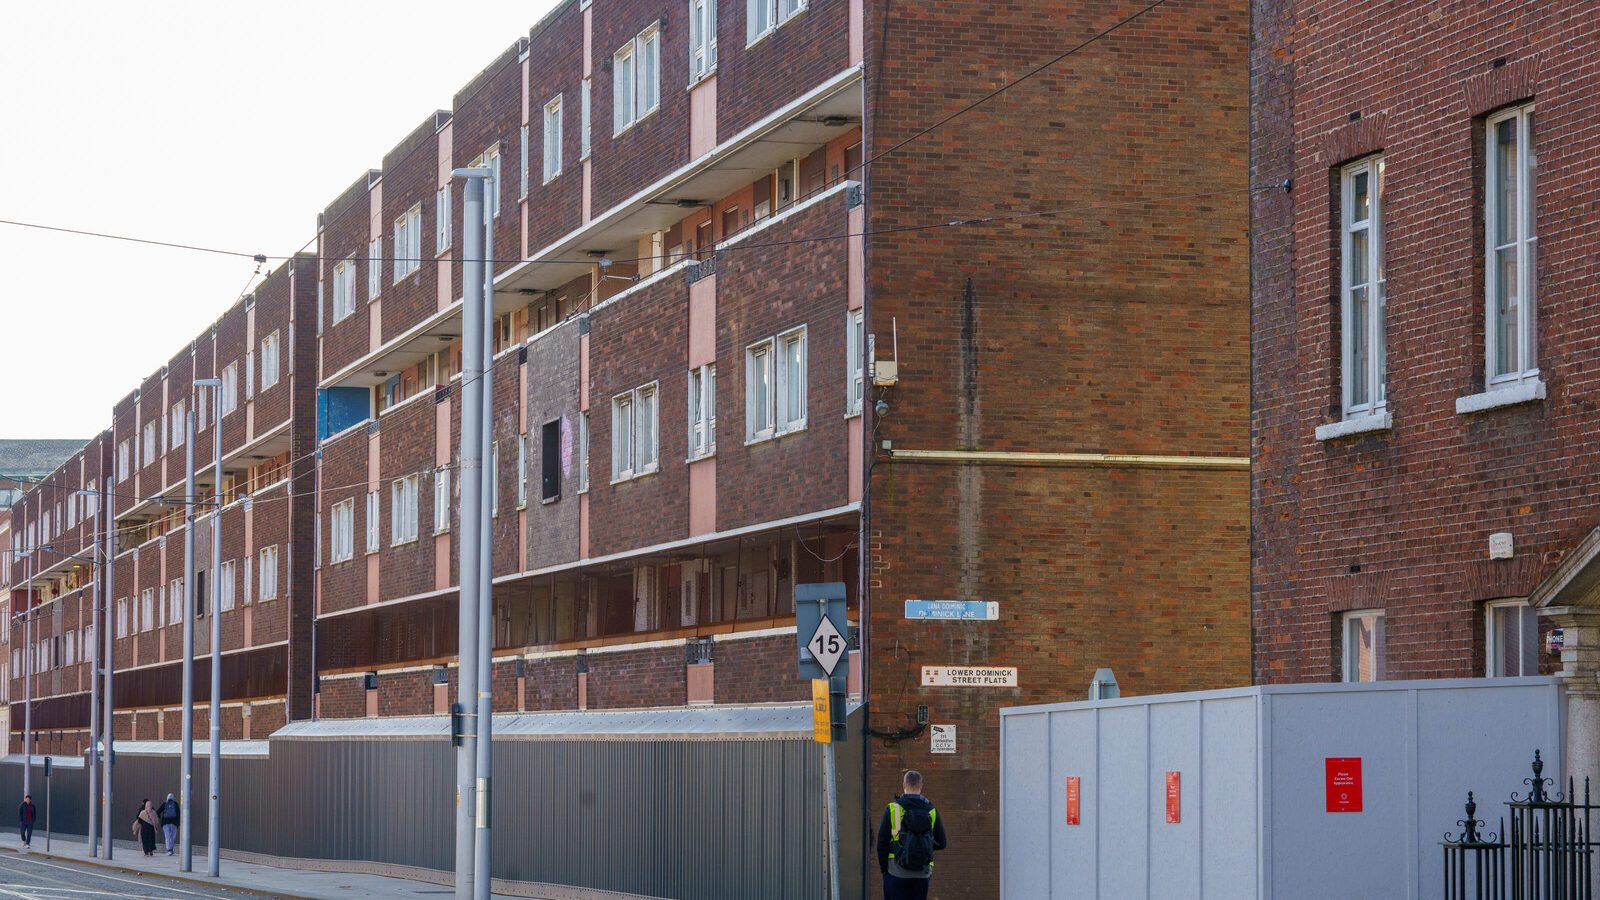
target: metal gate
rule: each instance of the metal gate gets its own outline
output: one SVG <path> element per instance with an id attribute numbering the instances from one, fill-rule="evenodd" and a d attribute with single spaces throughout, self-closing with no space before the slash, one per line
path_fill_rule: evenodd
<path id="1" fill-rule="evenodd" d="M 1456 838 L 1447 833 L 1442 844 L 1446 900 L 1594 900 L 1592 816 L 1596 806 L 1591 800 L 1589 779 L 1585 777 L 1582 800 L 1578 801 L 1575 782 L 1569 778 L 1566 791 L 1549 792 L 1555 781 L 1542 776 L 1544 765 L 1539 751 L 1535 749 L 1531 777 L 1522 781 L 1530 788 L 1523 797 L 1515 794 L 1505 803 L 1507 814 L 1499 819 L 1499 831 L 1484 831 L 1485 821 L 1476 818 L 1477 805 L 1470 791 L 1465 806 L 1466 817 L 1456 823 L 1462 830 Z"/>

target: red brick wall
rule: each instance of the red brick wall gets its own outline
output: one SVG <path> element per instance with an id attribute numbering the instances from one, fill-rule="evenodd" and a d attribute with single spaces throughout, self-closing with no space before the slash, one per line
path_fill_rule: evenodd
<path id="1" fill-rule="evenodd" d="M 1600 331 L 1591 323 L 1593 260 L 1600 244 L 1594 229 L 1593 122 L 1600 109 L 1599 38 L 1572 2 L 1462 9 L 1441 18 L 1425 8 L 1315 7 L 1299 2 L 1257 2 L 1255 182 L 1264 185 L 1294 177 L 1294 191 L 1263 193 L 1256 200 L 1254 316 L 1255 564 L 1256 678 L 1265 682 L 1338 679 L 1336 621 L 1350 607 L 1384 607 L 1389 678 L 1483 675 L 1482 600 L 1526 596 L 1600 518 L 1588 487 L 1600 472 L 1588 448 L 1600 430 L 1592 414 Z M 1537 101 L 1538 365 L 1549 396 L 1540 402 L 1468 415 L 1454 413 L 1454 399 L 1483 390 L 1482 114 L 1523 99 Z M 1385 235 L 1390 432 L 1317 443 L 1314 428 L 1339 416 L 1337 234 L 1333 189 L 1339 164 L 1377 149 L 1386 156 Z M 1364 66 L 1349 47 L 1421 48 L 1421 66 Z M 1514 560 L 1487 560 L 1487 535 L 1500 530 L 1514 534 Z M 1315 30 L 1294 24 L 1315 14 Z"/>
<path id="2" fill-rule="evenodd" d="M 746 48 L 747 23 L 745 3 L 722 3 L 718 7 L 717 135 L 724 141 L 848 67 L 848 0 L 808 0 L 806 9 L 753 46 Z M 687 34 L 686 26 L 678 31 Z"/>
<path id="3" fill-rule="evenodd" d="M 536 252 L 581 223 L 583 185 L 581 146 L 581 93 L 583 38 L 582 14 L 575 5 L 555 13 L 530 33 L 529 73 L 530 91 L 530 155 L 528 244 L 531 252 Z M 562 173 L 547 185 L 543 183 L 543 108 L 560 93 L 562 100 Z M 604 74 L 600 67 L 597 47 L 591 101 L 597 100 Z M 602 133 L 591 106 L 592 135 Z M 604 80 L 607 92 L 611 82 Z"/>
<path id="4" fill-rule="evenodd" d="M 380 506 L 382 511 L 380 567 L 383 574 L 380 583 L 380 601 L 434 590 L 433 493 L 433 471 L 435 464 L 436 404 L 430 391 L 391 411 L 380 420 Z M 397 546 L 393 546 L 391 520 L 394 513 L 392 481 L 419 472 L 417 540 Z"/>
<path id="5" fill-rule="evenodd" d="M 811 694 L 810 682 L 799 675 L 797 660 L 796 640 L 793 634 L 778 636 L 718 641 L 714 649 L 714 695 L 716 703 L 735 704 L 786 702 L 809 700 Z"/>
<path id="6" fill-rule="evenodd" d="M 439 266 L 433 261 L 436 249 L 437 189 L 439 148 L 434 116 L 430 115 L 405 140 L 384 158 L 382 184 L 382 221 L 385 260 L 380 285 L 382 340 L 386 342 L 394 339 L 438 311 L 437 283 Z M 422 264 L 399 284 L 394 279 L 396 260 L 402 255 L 395 244 L 394 223 L 416 203 L 422 204 L 420 248 Z"/>
<path id="7" fill-rule="evenodd" d="M 367 301 L 368 242 L 370 235 L 370 200 L 368 196 L 368 176 L 364 173 L 322 214 L 319 238 L 320 272 L 323 298 L 320 373 L 321 378 L 330 377 L 367 353 L 370 345 L 370 328 Z M 336 264 L 352 256 L 355 264 L 355 312 L 346 318 L 334 321 L 333 281 Z M 224 351 L 223 360 L 230 358 Z"/>
<path id="8" fill-rule="evenodd" d="M 598 213 L 610 208 L 688 161 L 689 98 L 686 6 L 669 0 L 618 0 L 592 7 L 594 75 L 592 101 L 592 140 L 593 154 L 592 209 Z M 612 58 L 622 45 L 664 17 L 668 25 L 660 31 L 660 107 L 620 135 L 614 135 Z M 634 253 L 619 253 L 624 259 Z"/>
<path id="9" fill-rule="evenodd" d="M 590 554 L 598 556 L 686 537 L 688 495 L 686 409 L 687 287 L 682 277 L 669 276 L 593 313 L 590 320 Z M 659 472 L 612 484 L 612 397 L 654 381 L 658 383 Z"/>
<path id="10" fill-rule="evenodd" d="M 518 59 L 518 46 L 514 45 L 503 52 L 468 85 L 455 95 L 452 123 L 452 161 L 455 167 L 467 166 L 490 145 L 498 142 L 501 146 L 500 213 L 494 225 L 495 272 L 510 269 L 520 254 L 520 217 L 517 206 L 520 183 L 521 67 Z M 463 216 L 465 188 L 459 181 L 452 193 L 453 211 L 453 244 L 458 259 L 464 244 Z M 451 266 L 454 292 L 451 297 L 460 297 L 463 266 Z"/>
<path id="11" fill-rule="evenodd" d="M 666 647 L 605 653 L 588 654 L 587 704 L 589 709 L 615 709 L 666 706 L 683 706 L 687 701 L 687 685 L 685 671 L 685 650 L 681 643 Z"/>
<path id="12" fill-rule="evenodd" d="M 324 614 L 366 604 L 367 597 L 366 507 L 369 431 L 364 427 L 348 431 L 336 439 L 322 444 L 320 468 L 321 477 L 320 506 L 322 565 L 320 572 L 320 611 Z M 354 500 L 353 536 L 355 555 L 350 561 L 331 563 L 332 507 L 345 500 Z M 379 489 L 380 511 L 388 500 L 383 489 Z M 388 528 L 385 521 L 380 523 L 381 528 Z M 380 530 L 380 539 L 388 534 Z"/>
<path id="13" fill-rule="evenodd" d="M 254 375 L 257 390 L 253 399 L 255 435 L 264 435 L 290 418 L 292 407 L 292 384 L 289 376 L 293 368 L 290 354 L 293 343 L 291 333 L 291 315 L 293 311 L 293 280 L 288 264 L 273 271 L 254 291 L 254 338 L 248 350 L 255 354 Z M 272 387 L 262 388 L 263 359 L 261 341 L 275 331 L 279 334 L 279 380 Z M 240 384 L 243 390 L 246 374 L 241 367 Z M 304 337 L 309 340 L 314 331 Z M 209 459 L 200 455 L 199 460 Z"/>
<path id="14" fill-rule="evenodd" d="M 525 706 L 530 711 L 553 710 L 568 710 L 577 708 L 577 671 L 575 658 L 568 656 L 528 661 L 525 665 Z"/>
<path id="15" fill-rule="evenodd" d="M 886 359 L 892 324 L 899 328 L 899 385 L 880 394 L 890 411 L 868 427 L 896 448 L 1247 456 L 1248 349 L 1246 207 L 1247 9 L 1234 0 L 1193 0 L 1161 7 L 1046 72 L 874 163 L 868 176 L 868 231 L 883 232 L 976 214 L 1096 206 L 1096 211 L 978 226 L 877 234 L 868 240 L 868 323 Z M 987 898 L 998 894 L 998 708 L 1083 697 L 1094 668 L 1111 665 L 1128 695 L 1248 683 L 1247 473 L 1151 469 L 922 465 L 892 461 L 879 453 L 870 479 L 869 703 L 872 728 L 909 728 L 918 705 L 928 704 L 932 721 L 959 726 L 960 753 L 932 756 L 925 735 L 871 748 L 870 790 L 874 808 L 893 793 L 906 766 L 925 771 L 930 795 L 962 835 L 941 858 L 940 897 Z M 1145 6 L 1132 0 L 1109 4 L 867 4 L 867 152 L 880 152 Z M 1021 686 L 1013 689 L 921 688 L 921 665 L 1015 665 Z M 902 602 L 912 599 L 998 600 L 999 621 L 937 624 L 904 621 Z M 985 64 L 977 68 L 951 46 L 984 46 Z M 1132 206 L 1129 199 L 1218 195 Z"/>

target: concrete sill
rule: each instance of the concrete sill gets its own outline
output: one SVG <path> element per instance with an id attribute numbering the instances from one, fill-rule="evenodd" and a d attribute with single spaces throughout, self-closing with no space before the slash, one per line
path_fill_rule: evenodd
<path id="1" fill-rule="evenodd" d="M 1533 378 L 1503 387 L 1493 389 L 1477 394 L 1461 397 L 1456 400 L 1455 410 L 1457 414 L 1471 414 L 1503 407 L 1544 400 L 1547 394 L 1546 385 L 1541 379 Z"/>
<path id="2" fill-rule="evenodd" d="M 1364 415 L 1332 423 L 1317 426 L 1315 433 L 1316 440 L 1325 442 L 1353 435 L 1392 430 L 1392 414 L 1385 411 L 1380 413 Z"/>

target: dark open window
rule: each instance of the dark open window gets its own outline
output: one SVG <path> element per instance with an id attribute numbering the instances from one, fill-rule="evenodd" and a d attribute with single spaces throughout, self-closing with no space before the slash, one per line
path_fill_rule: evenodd
<path id="1" fill-rule="evenodd" d="M 554 420 L 543 425 L 541 431 L 541 450 L 542 500 L 548 502 L 559 499 L 561 486 L 560 454 L 560 420 Z"/>

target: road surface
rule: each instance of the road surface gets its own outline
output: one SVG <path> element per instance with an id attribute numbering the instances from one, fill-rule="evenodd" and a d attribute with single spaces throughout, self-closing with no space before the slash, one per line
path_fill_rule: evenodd
<path id="1" fill-rule="evenodd" d="M 141 876 L 95 866 L 75 863 L 58 858 L 46 858 L 0 851 L 0 900 L 98 900 L 102 898 L 133 898 L 137 900 L 197 900 L 201 898 L 228 898 L 232 900 L 259 900 L 260 895 L 198 885 L 152 876 Z"/>

